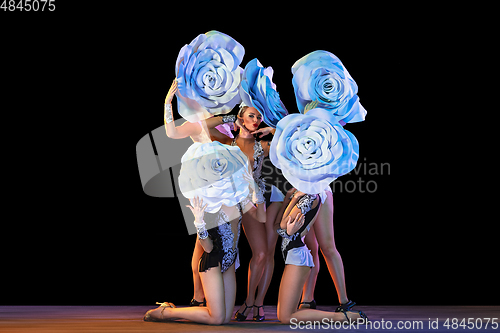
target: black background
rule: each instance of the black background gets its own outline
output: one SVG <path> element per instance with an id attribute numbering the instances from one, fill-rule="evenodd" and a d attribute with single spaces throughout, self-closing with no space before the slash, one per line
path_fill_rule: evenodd
<path id="1" fill-rule="evenodd" d="M 242 6 L 187 3 L 174 6 L 122 1 L 104 8 L 102 3 L 57 1 L 55 12 L 0 12 L 0 26 L 2 33 L 2 96 L 4 152 L 4 216 L 2 224 L 2 284 L 7 293 L 2 293 L 0 304 L 154 304 L 155 300 L 187 304 L 192 297 L 191 256 L 195 238 L 187 234 L 176 198 L 151 198 L 142 191 L 134 147 L 144 135 L 162 125 L 163 102 L 174 75 L 174 67 L 179 49 L 200 34 L 214 29 L 228 34 L 246 47 L 242 67 L 256 56 L 264 66 L 272 66 L 278 91 L 289 112 L 296 112 L 290 69 L 294 62 L 313 50 L 328 50 L 339 57 L 359 86 L 358 97 L 368 112 L 366 121 L 345 126 L 360 140 L 360 162 L 377 164 L 388 163 L 391 171 L 382 175 L 346 175 L 338 181 L 375 181 L 378 189 L 373 193 L 334 193 L 336 245 L 344 261 L 348 297 L 361 304 L 499 305 L 495 216 L 486 211 L 494 204 L 491 191 L 496 191 L 491 152 L 484 149 L 492 132 L 475 127 L 483 112 L 481 88 L 469 57 L 475 53 L 475 36 L 468 33 L 466 12 L 456 8 L 440 12 L 408 7 L 339 8 L 333 5 L 281 8 L 248 3 Z M 338 304 L 335 289 L 322 258 L 315 297 L 319 304 Z M 237 305 L 245 299 L 246 271 L 251 252 L 244 236 L 240 243 L 242 267 L 237 271 Z M 276 304 L 283 262 L 277 249 L 275 274 L 264 304 Z"/>

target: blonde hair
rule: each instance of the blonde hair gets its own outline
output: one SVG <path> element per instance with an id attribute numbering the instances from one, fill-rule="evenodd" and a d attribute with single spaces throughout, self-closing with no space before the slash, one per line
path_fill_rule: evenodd
<path id="1" fill-rule="evenodd" d="M 244 113 L 249 107 L 250 106 L 246 106 L 246 105 L 244 106 L 240 106 L 240 108 L 238 112 L 238 117 L 241 118 L 242 118 Z"/>

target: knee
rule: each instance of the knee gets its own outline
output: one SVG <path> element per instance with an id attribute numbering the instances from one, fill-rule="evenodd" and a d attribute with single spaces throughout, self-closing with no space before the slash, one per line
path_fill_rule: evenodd
<path id="1" fill-rule="evenodd" d="M 280 311 L 280 312 L 277 313 L 278 320 L 283 324 L 290 324 L 290 322 L 292 318 L 292 314 L 284 313 Z"/>
<path id="2" fill-rule="evenodd" d="M 267 255 L 266 251 L 259 251 L 253 255 L 252 260 L 255 260 L 255 264 L 259 265 L 263 263 L 266 259 Z"/>
<path id="3" fill-rule="evenodd" d="M 227 323 L 225 314 L 221 314 L 219 315 L 211 315 L 210 320 L 210 324 L 213 325 L 223 325 L 221 324 Z"/>
<path id="4" fill-rule="evenodd" d="M 340 257 L 340 255 L 334 244 L 329 244 L 329 245 L 321 249 L 324 256 L 329 258 Z"/>
<path id="5" fill-rule="evenodd" d="M 319 258 L 318 260 L 314 260 L 314 267 L 311 268 L 311 274 L 318 275 L 320 268 L 320 263 Z"/>

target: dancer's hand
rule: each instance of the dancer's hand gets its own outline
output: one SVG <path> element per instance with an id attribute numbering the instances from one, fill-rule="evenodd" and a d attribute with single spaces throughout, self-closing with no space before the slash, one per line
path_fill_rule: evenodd
<path id="1" fill-rule="evenodd" d="M 313 101 L 309 103 L 304 107 L 304 112 L 302 113 L 306 114 L 309 111 L 317 107 L 319 103 L 320 102 L 316 100 L 314 101 Z"/>
<path id="2" fill-rule="evenodd" d="M 178 88 L 177 80 L 175 78 L 171 86 L 165 99 L 165 104 L 171 104 L 172 99 L 176 92 L 177 92 Z"/>
<path id="3" fill-rule="evenodd" d="M 250 133 L 251 134 L 256 134 L 260 133 L 259 138 L 261 138 L 266 135 L 271 134 L 269 133 L 273 134 L 275 133 L 275 129 L 271 127 L 265 127 L 263 128 L 262 128 Z"/>
<path id="4" fill-rule="evenodd" d="M 296 233 L 303 225 L 305 220 L 305 215 L 301 213 L 298 213 L 293 221 L 292 220 L 290 216 L 288 217 L 287 226 L 287 234 L 291 236 L 292 235 Z"/>
<path id="5" fill-rule="evenodd" d="M 193 206 L 187 205 L 185 206 L 187 207 L 191 210 L 195 218 L 195 225 L 198 224 L 204 224 L 203 218 L 204 216 L 204 211 L 208 205 L 207 203 L 204 207 L 203 204 L 203 199 L 201 199 L 197 196 L 192 199 L 190 199 L 190 201 Z"/>
<path id="6" fill-rule="evenodd" d="M 245 127 L 242 121 L 242 118 L 238 117 L 237 116 L 237 120 L 234 123 L 234 131 L 238 131 L 239 127 L 240 128 L 247 134 L 251 134 L 249 130 Z"/>

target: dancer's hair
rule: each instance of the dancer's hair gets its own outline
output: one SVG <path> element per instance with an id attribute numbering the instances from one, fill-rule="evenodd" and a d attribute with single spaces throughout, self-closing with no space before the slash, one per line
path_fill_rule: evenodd
<path id="1" fill-rule="evenodd" d="M 240 107 L 240 108 L 238 112 L 238 117 L 241 118 L 242 118 L 244 113 L 249 107 L 250 106 L 243 105 L 241 106 Z"/>

